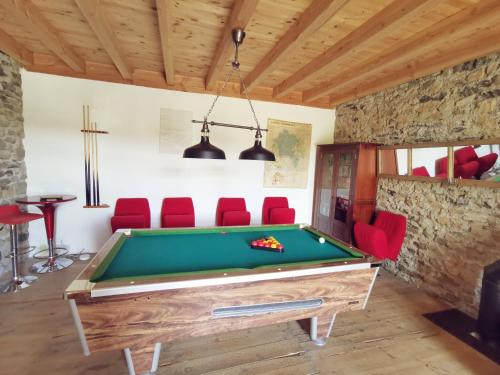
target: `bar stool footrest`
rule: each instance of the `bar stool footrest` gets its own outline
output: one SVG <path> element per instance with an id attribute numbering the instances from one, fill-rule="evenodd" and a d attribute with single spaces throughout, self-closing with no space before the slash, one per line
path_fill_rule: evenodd
<path id="1" fill-rule="evenodd" d="M 33 257 L 36 259 L 48 259 L 49 250 L 47 249 L 43 249 L 45 250 L 41 250 L 36 253 L 35 253 Z M 60 257 L 65 255 L 68 253 L 68 249 L 64 247 L 54 247 L 54 249 L 56 257 Z"/>

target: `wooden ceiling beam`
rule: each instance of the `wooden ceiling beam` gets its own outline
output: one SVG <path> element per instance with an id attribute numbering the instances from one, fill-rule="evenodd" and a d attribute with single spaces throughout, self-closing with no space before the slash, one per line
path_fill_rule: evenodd
<path id="1" fill-rule="evenodd" d="M 173 51 L 174 47 L 173 42 L 173 8 L 171 0 L 156 0 L 158 23 L 160 36 L 164 70 L 165 74 L 165 78 L 168 84 L 175 84 L 175 79 L 174 56 Z"/>
<path id="2" fill-rule="evenodd" d="M 321 27 L 343 7 L 349 0 L 315 0 L 286 32 L 283 36 L 249 74 L 245 77 L 244 82 L 248 91 L 252 90 L 269 73 L 273 72 L 315 32 Z"/>
<path id="3" fill-rule="evenodd" d="M 351 53 L 364 47 L 369 43 L 373 43 L 386 36 L 391 31 L 412 19 L 415 15 L 428 9 L 443 1 L 444 0 L 394 0 L 394 1 L 327 50 L 274 88 L 275 95 L 279 97 L 288 93 L 303 81 L 312 79 L 320 74 L 327 68 L 337 63 Z"/>
<path id="4" fill-rule="evenodd" d="M 479 33 L 465 41 L 457 44 L 449 44 L 447 49 L 440 50 L 438 53 L 425 60 L 411 59 L 398 70 L 392 71 L 381 77 L 372 81 L 365 85 L 353 88 L 349 91 L 331 97 L 330 104 L 332 107 L 379 91 L 388 88 L 434 73 L 439 70 L 447 68 L 484 56 L 500 51 L 500 29 L 498 26 L 488 32 Z"/>
<path id="5" fill-rule="evenodd" d="M 500 13 L 500 3 L 496 0 L 488 0 L 468 7 L 443 20 L 432 25 L 409 38 L 398 43 L 386 52 L 375 56 L 362 63 L 342 72 L 326 82 L 303 92 L 303 102 L 309 102 L 338 91 L 343 87 L 358 81 L 364 81 L 374 74 L 381 72 L 388 67 L 409 59 L 418 57 L 422 52 L 459 38 L 462 35 L 466 35 L 477 28 L 483 27 L 497 18 Z"/>
<path id="6" fill-rule="evenodd" d="M 207 91 L 205 88 L 205 79 L 200 77 L 191 77 L 180 74 L 176 74 L 176 81 L 174 85 L 170 85 L 165 81 L 163 72 L 139 69 L 135 69 L 131 80 L 124 79 L 114 65 L 89 61 L 86 64 L 86 72 L 83 73 L 75 72 L 61 61 L 56 56 L 39 53 L 33 53 L 34 63 L 30 66 L 26 68 L 30 71 L 39 72 L 43 73 L 101 81 L 136 85 L 184 92 L 199 93 L 206 93 L 215 94 L 215 90 Z M 249 95 L 251 99 L 278 103 L 295 104 L 300 104 L 302 99 L 300 94 L 292 94 L 286 97 L 277 99 L 273 97 L 272 88 L 267 88 L 259 87 Z M 245 98 L 241 95 L 239 84 L 232 82 L 228 82 L 223 96 L 239 98 Z M 329 108 L 329 103 L 328 98 L 321 98 L 323 99 L 309 104 L 310 107 L 325 108 Z"/>
<path id="7" fill-rule="evenodd" d="M 103 10 L 100 4 L 100 0 L 74 0 L 85 18 L 104 48 L 106 52 L 113 62 L 124 79 L 132 79 L 132 70 L 128 62 L 110 25 L 106 18 Z"/>
<path id="8" fill-rule="evenodd" d="M 2 0 L 1 5 L 5 9 L 29 30 L 48 48 L 70 67 L 75 71 L 80 72 L 85 72 L 85 63 L 83 59 L 75 53 L 68 43 L 61 37 L 57 31 L 43 16 L 34 4 L 28 0 Z"/>
<path id="9" fill-rule="evenodd" d="M 234 4 L 229 18 L 223 31 L 206 78 L 206 86 L 207 90 L 212 90 L 214 87 L 227 61 L 233 45 L 231 31 L 235 28 L 245 28 L 249 22 L 258 4 L 258 0 L 236 0 Z"/>
<path id="10" fill-rule="evenodd" d="M 24 66 L 29 66 L 33 64 L 33 53 L 25 48 L 24 46 L 20 45 L 17 41 L 4 31 L 0 28 L 0 50 L 7 54 Z"/>

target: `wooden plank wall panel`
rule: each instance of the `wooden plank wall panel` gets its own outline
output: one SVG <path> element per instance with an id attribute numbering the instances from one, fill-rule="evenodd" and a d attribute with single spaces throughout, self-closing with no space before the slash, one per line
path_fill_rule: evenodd
<path id="1" fill-rule="evenodd" d="M 384 55 L 388 51 L 392 49 L 397 45 L 411 38 L 416 34 L 457 13 L 465 8 L 465 3 L 462 7 L 451 6 L 449 2 L 442 1 L 435 7 L 429 9 L 425 9 L 420 13 L 420 17 L 416 17 L 413 21 L 406 24 L 400 27 L 397 34 L 390 34 L 383 38 L 378 42 L 373 44 L 366 48 L 354 52 L 346 58 L 344 63 L 338 64 L 329 69 L 325 70 L 324 74 L 321 74 L 316 78 L 311 79 L 298 86 L 297 90 L 307 92 L 306 96 L 310 96 L 309 90 L 313 91 L 314 89 L 326 84 L 335 77 L 343 77 L 346 73 L 355 75 L 357 70 L 355 67 L 366 61 L 370 61 L 378 56 Z"/>
<path id="2" fill-rule="evenodd" d="M 124 57 L 132 69 L 142 69 L 163 72 L 163 64 L 156 7 L 154 0 L 149 0 L 136 4 L 130 4 L 134 2 L 103 2 L 101 7 L 115 35 L 120 48 L 124 50 Z"/>
<path id="3" fill-rule="evenodd" d="M 45 63 L 30 68 L 36 71 L 114 81 L 199 92 L 213 92 L 230 68 L 233 46 L 228 42 L 224 57 L 217 64 L 218 75 L 211 73 L 210 68 L 217 59 L 217 47 L 223 35 L 230 40 L 225 28 L 237 0 L 162 0 L 172 7 L 171 48 L 176 51 L 173 58 L 175 74 L 180 76 L 166 82 L 165 67 L 160 35 L 156 0 L 129 1 L 125 0 L 100 0 L 99 4 L 116 38 L 116 44 L 124 56 L 117 60 L 117 54 L 101 36 L 101 42 L 73 0 L 5 0 L 0 3 L 0 28 L 23 48 L 35 54 L 49 55 L 64 62 L 55 64 L 44 57 L 34 59 Z M 404 4 L 403 0 L 345 0 L 346 4 L 334 16 L 315 32 L 305 36 L 298 47 L 280 63 L 266 70 L 255 85 L 253 96 L 272 101 L 322 107 L 334 96 L 333 104 L 341 97 L 350 97 L 355 88 L 357 95 L 368 90 L 355 83 L 343 84 L 341 77 L 355 77 L 356 69 L 364 63 L 378 61 L 395 45 L 400 44 L 467 7 L 483 6 L 495 0 L 430 0 L 415 2 L 404 0 L 409 4 L 432 4 L 427 8 L 398 23 L 394 30 L 383 29 L 373 38 L 346 45 L 346 50 L 334 63 L 312 69 L 304 78 L 288 87 L 301 70 L 341 40 L 390 6 Z M 247 37 L 239 52 L 243 79 L 258 66 L 266 66 L 265 56 L 276 47 L 278 42 L 311 4 L 314 0 L 251 0 L 257 3 L 252 15 L 246 15 L 250 21 L 246 28 Z M 484 33 L 485 40 L 489 41 L 487 28 L 464 27 L 450 23 L 450 35 L 437 43 L 422 47 L 411 58 L 419 61 L 419 71 L 431 71 L 422 64 L 437 65 L 425 60 L 428 49 L 445 49 L 454 57 L 447 62 L 448 67 L 460 52 L 452 50 L 456 40 L 453 36 L 457 29 L 466 34 Z M 363 72 L 363 82 L 383 81 L 385 73 L 387 82 L 401 82 L 391 76 L 396 72 L 402 72 L 406 57 L 401 57 L 382 70 Z M 467 56 L 479 57 L 493 48 L 482 43 L 477 49 L 477 53 L 468 52 Z M 113 59 L 125 76 L 117 80 L 112 67 Z M 209 81 L 209 89 L 200 88 L 199 81 Z M 372 84 L 378 90 L 383 89 L 384 85 Z M 228 91 L 227 96 L 237 96 L 234 91 Z M 323 89 L 336 86 L 340 82 L 339 88 L 328 90 Z M 87 66 L 93 67 L 91 73 L 85 70 Z M 411 79 L 411 75 L 405 74 L 403 79 Z M 328 3 L 341 0 L 323 0 Z M 270 92 L 279 95 L 274 98 Z M 434 42 L 429 39 L 424 44 Z"/>
<path id="4" fill-rule="evenodd" d="M 216 81 L 223 78 L 225 74 L 225 66 L 232 53 L 235 48 L 232 38 L 232 30 L 237 29 L 245 29 L 253 16 L 259 0 L 236 0 L 233 5 L 229 17 L 221 34 L 206 77 L 206 89 L 213 89 L 216 85 Z"/>
<path id="5" fill-rule="evenodd" d="M 218 0 L 211 2 L 205 2 L 201 0 L 189 0 L 175 6 L 174 15 L 174 44 L 177 52 L 174 61 L 178 74 L 202 78 L 206 78 L 226 21 L 230 14 L 233 4 L 233 0 Z"/>

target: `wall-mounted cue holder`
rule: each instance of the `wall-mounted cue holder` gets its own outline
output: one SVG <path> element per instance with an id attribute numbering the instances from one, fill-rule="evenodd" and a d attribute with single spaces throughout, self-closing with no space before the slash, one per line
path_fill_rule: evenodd
<path id="1" fill-rule="evenodd" d="M 80 130 L 83 134 L 84 142 L 84 166 L 85 190 L 86 204 L 82 207 L 87 208 L 106 208 L 110 206 L 100 202 L 99 168 L 98 139 L 98 135 L 104 134 L 108 134 L 108 131 L 98 130 L 96 121 L 92 122 L 90 118 L 90 109 L 89 105 L 83 105 L 83 129 Z"/>

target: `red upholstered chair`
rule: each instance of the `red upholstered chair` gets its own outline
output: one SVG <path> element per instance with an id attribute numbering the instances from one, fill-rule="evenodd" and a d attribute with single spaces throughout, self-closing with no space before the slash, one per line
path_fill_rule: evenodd
<path id="1" fill-rule="evenodd" d="M 390 259 L 395 261 L 399 255 L 406 231 L 406 216 L 384 211 L 379 212 L 373 225 L 359 222 L 354 225 L 354 235 L 358 248 L 381 259 Z"/>
<path id="2" fill-rule="evenodd" d="M 161 225 L 163 228 L 174 227 L 195 227 L 195 216 L 193 203 L 191 197 L 176 197 L 174 198 L 164 198 L 161 211 Z"/>
<path id="3" fill-rule="evenodd" d="M 479 157 L 472 146 L 467 146 L 462 148 L 458 149 L 454 152 L 455 159 L 459 166 L 468 165 L 474 162 L 478 162 L 478 168 L 473 177 L 480 178 L 481 174 L 489 170 L 496 163 L 498 156 L 496 153 L 492 153 Z M 471 173 L 472 171 L 471 167 L 467 167 L 469 168 L 468 173 Z"/>
<path id="4" fill-rule="evenodd" d="M 441 178 L 447 178 L 448 174 L 447 173 L 448 157 L 442 157 L 444 158 L 437 159 L 435 162 L 435 176 Z M 454 164 L 454 177 L 458 177 L 457 172 L 457 163 L 455 159 Z"/>
<path id="5" fill-rule="evenodd" d="M 289 208 L 288 201 L 286 197 L 266 197 L 264 200 L 262 210 L 262 224 L 293 224 L 295 220 L 295 211 L 293 208 Z"/>
<path id="6" fill-rule="evenodd" d="M 412 172 L 413 176 L 417 176 L 430 177 L 430 175 L 426 167 L 424 166 L 419 167 L 413 168 Z"/>
<path id="7" fill-rule="evenodd" d="M 457 178 L 470 179 L 474 177 L 479 169 L 479 161 L 473 161 L 467 162 L 463 164 L 459 164 L 456 158 L 454 158 L 454 177 Z M 436 177 L 443 178 L 447 178 L 447 170 L 448 158 L 444 157 L 436 160 L 435 163 L 436 173 Z"/>
<path id="8" fill-rule="evenodd" d="M 219 226 L 244 225 L 249 225 L 251 216 L 246 207 L 245 198 L 219 198 L 216 211 L 216 225 Z"/>
<path id="9" fill-rule="evenodd" d="M 11 253 L 10 253 L 12 269 L 12 278 L 6 284 L 1 286 L 0 292 L 4 293 L 21 289 L 26 287 L 33 282 L 37 280 L 37 277 L 33 276 L 22 277 L 19 273 L 18 266 L 18 237 L 17 226 L 35 220 L 43 218 L 43 215 L 23 212 L 22 213 L 17 205 L 6 205 L 4 206 L 0 206 L 0 224 L 8 225 L 10 230 L 10 235 Z"/>
<path id="10" fill-rule="evenodd" d="M 146 198 L 119 198 L 116 203 L 114 216 L 111 219 L 111 224 L 112 230 L 114 233 L 117 229 L 140 228 L 150 228 L 151 223 L 150 218 L 151 217 L 149 203 Z"/>

